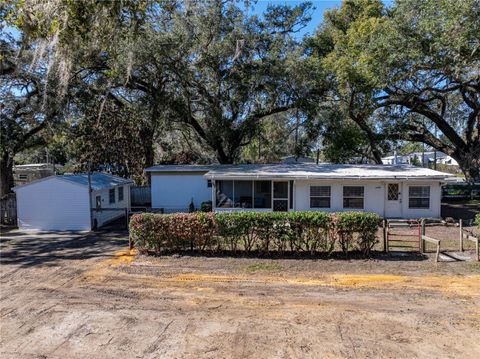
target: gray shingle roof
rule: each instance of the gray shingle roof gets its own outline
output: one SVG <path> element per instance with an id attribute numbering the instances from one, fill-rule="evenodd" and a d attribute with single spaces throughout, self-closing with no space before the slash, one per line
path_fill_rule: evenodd
<path id="1" fill-rule="evenodd" d="M 347 164 L 307 164 L 268 164 L 220 165 L 216 166 L 207 173 L 204 177 L 211 178 L 240 178 L 244 177 L 255 178 L 278 178 L 305 179 L 409 179 L 445 179 L 453 176 L 453 175 L 425 168 L 406 165 L 381 165 L 361 164 L 357 165 Z"/>
<path id="2" fill-rule="evenodd" d="M 146 172 L 207 172 L 219 165 L 156 165 L 158 166 L 153 166 L 145 169 Z"/>

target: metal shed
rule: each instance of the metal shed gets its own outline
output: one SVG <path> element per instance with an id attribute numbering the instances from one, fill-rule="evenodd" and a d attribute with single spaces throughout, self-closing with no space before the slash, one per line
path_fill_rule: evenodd
<path id="1" fill-rule="evenodd" d="M 90 183 L 91 193 L 89 198 L 89 180 L 87 174 L 79 174 L 47 177 L 24 185 L 13 188 L 17 197 L 17 209 L 18 227 L 23 230 L 52 231 L 68 230 L 79 231 L 88 231 L 125 215 L 125 210 L 130 210 L 130 190 L 131 180 L 102 173 L 95 173 L 90 176 Z"/>

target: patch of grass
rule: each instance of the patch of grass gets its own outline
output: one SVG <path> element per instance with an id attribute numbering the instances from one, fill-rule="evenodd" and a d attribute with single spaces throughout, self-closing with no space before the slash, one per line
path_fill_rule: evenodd
<path id="1" fill-rule="evenodd" d="M 280 264 L 276 263 L 254 263 L 254 264 L 247 265 L 245 269 L 246 271 L 251 273 L 259 271 L 274 271 L 283 269 L 283 268 Z"/>

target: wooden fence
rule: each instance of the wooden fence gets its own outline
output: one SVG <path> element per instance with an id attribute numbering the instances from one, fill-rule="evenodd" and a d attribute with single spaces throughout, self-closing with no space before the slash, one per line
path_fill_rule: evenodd
<path id="1" fill-rule="evenodd" d="M 399 249 L 406 250 L 420 251 L 420 224 L 419 220 L 388 219 L 383 221 L 384 252 L 394 251 Z M 406 229 L 411 230 L 411 232 L 404 231 Z"/>
<path id="2" fill-rule="evenodd" d="M 463 253 L 464 247 L 464 240 L 472 241 L 475 245 L 476 257 L 477 261 L 480 261 L 480 238 L 474 236 L 472 232 L 463 228 L 463 222 L 461 218 L 459 222 L 460 232 L 459 238 L 460 240 L 460 251 L 462 251 Z"/>
<path id="3" fill-rule="evenodd" d="M 421 219 L 421 253 L 425 253 L 425 242 L 428 242 L 434 244 L 436 249 L 435 251 L 436 253 L 435 261 L 438 262 L 439 261 L 441 245 L 441 240 L 426 235 L 426 228 L 429 226 L 441 225 L 445 225 L 444 221 Z M 472 241 L 475 245 L 475 256 L 477 261 L 480 261 L 479 243 L 480 239 L 472 234 L 474 233 L 463 228 L 463 222 L 461 218 L 458 225 L 459 227 L 459 248 L 460 252 L 464 252 L 464 240 Z"/>
<path id="4" fill-rule="evenodd" d="M 0 199 L 0 216 L 1 216 L 0 220 L 1 224 L 8 225 L 17 225 L 17 212 L 16 197 L 15 193 L 11 193 L 6 195 Z"/>
<path id="5" fill-rule="evenodd" d="M 151 187 L 149 186 L 135 186 L 130 188 L 131 200 L 131 206 L 134 207 L 147 207 L 152 204 L 151 203 Z"/>

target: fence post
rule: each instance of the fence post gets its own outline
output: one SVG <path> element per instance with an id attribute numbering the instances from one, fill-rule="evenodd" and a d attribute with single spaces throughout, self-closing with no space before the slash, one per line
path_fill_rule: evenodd
<path id="1" fill-rule="evenodd" d="M 460 246 L 460 251 L 463 252 L 464 250 L 463 241 L 464 237 L 463 232 L 463 221 L 461 218 L 459 221 L 460 234 L 459 232 Z"/>
<path id="2" fill-rule="evenodd" d="M 419 237 L 420 243 L 421 252 L 422 254 L 425 253 L 425 243 L 423 239 L 423 237 L 425 234 L 425 219 L 422 219 L 421 222 L 421 228 Z"/>
<path id="3" fill-rule="evenodd" d="M 387 227 L 387 223 L 386 219 L 383 219 L 382 224 L 383 236 L 384 252 L 387 253 L 388 251 L 387 245 L 388 247 L 387 238 L 387 230 L 386 225 Z"/>

